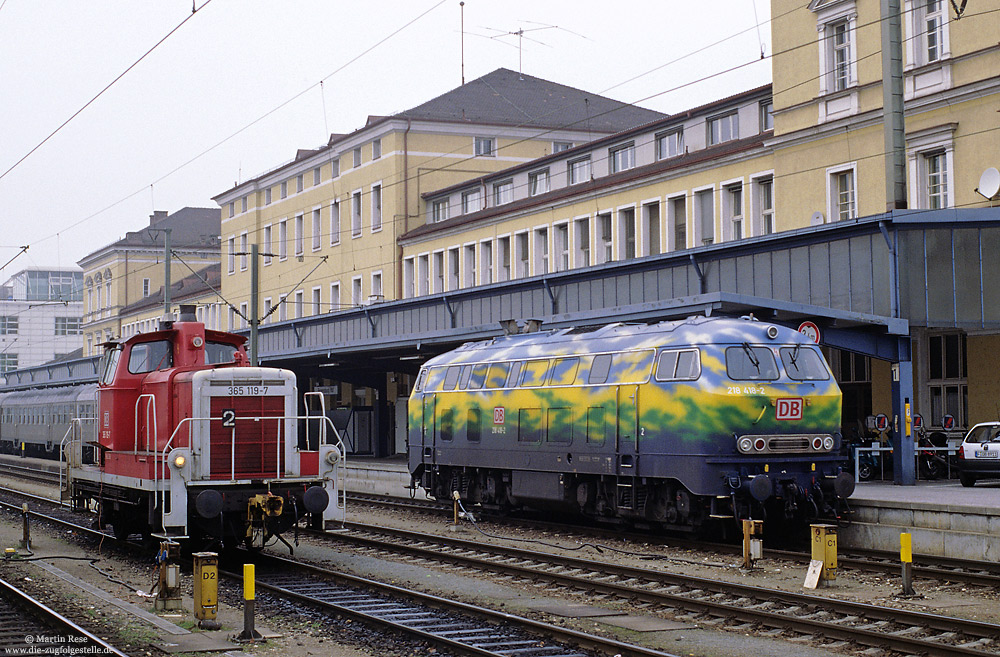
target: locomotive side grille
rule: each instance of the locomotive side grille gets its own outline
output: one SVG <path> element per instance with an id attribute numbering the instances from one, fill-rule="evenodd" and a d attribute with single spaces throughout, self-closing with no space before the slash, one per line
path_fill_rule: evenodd
<path id="1" fill-rule="evenodd" d="M 284 398 L 280 396 L 211 397 L 211 417 L 222 417 L 224 410 L 235 410 L 235 442 L 232 428 L 224 427 L 221 420 L 210 421 L 210 442 L 211 448 L 210 471 L 212 479 L 248 478 L 276 477 L 283 469 L 283 448 L 279 448 L 279 438 L 284 441 L 284 422 L 277 419 L 257 421 L 243 418 L 269 417 L 280 418 L 284 416 Z M 232 454 L 235 444 L 235 460 Z"/>

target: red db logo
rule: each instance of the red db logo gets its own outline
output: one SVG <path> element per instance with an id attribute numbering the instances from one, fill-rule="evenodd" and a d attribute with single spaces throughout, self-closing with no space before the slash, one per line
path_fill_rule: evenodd
<path id="1" fill-rule="evenodd" d="M 504 425 L 504 407 L 495 407 L 493 410 L 493 423 L 496 425 Z"/>
<path id="2" fill-rule="evenodd" d="M 780 398 L 776 400 L 776 420 L 802 420 L 802 398 Z"/>

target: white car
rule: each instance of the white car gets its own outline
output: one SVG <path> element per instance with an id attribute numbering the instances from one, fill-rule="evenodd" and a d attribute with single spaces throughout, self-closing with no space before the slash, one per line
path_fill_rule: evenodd
<path id="1" fill-rule="evenodd" d="M 1000 422 L 987 422 L 978 424 L 971 428 L 965 437 L 958 452 L 959 476 L 962 485 L 966 487 L 972 487 L 978 479 L 1000 479 Z"/>

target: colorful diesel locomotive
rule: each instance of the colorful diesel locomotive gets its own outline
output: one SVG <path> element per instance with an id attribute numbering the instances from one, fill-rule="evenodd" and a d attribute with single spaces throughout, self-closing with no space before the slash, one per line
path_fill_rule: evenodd
<path id="1" fill-rule="evenodd" d="M 344 450 L 334 428 L 320 416 L 305 419 L 297 414 L 297 391 L 294 373 L 286 370 L 250 366 L 241 336 L 204 329 L 189 308 L 183 307 L 179 322 L 165 322 L 160 330 L 109 343 L 100 364 L 96 420 L 98 462 L 87 464 L 81 454 L 88 439 L 78 434 L 69 442 L 66 495 L 77 509 L 97 507 L 101 523 L 110 524 L 119 538 L 134 533 L 171 538 L 195 537 L 258 546 L 282 533 L 307 514 L 315 525 L 326 526 L 345 520 L 343 484 Z M 314 431 L 311 436 L 299 431 L 299 424 Z"/>
<path id="2" fill-rule="evenodd" d="M 710 518 L 763 519 L 769 511 L 795 521 L 811 517 L 836 517 L 854 488 L 853 478 L 841 470 L 844 460 L 840 453 L 841 392 L 820 351 L 796 330 L 751 319 L 699 317 L 653 325 L 616 324 L 588 330 L 571 329 L 517 334 L 465 345 L 428 361 L 420 372 L 409 405 L 409 467 L 414 483 L 439 499 L 449 499 L 456 490 L 466 502 L 500 510 L 526 506 L 571 511 L 598 518 L 648 522 L 677 529 L 700 529 Z"/>

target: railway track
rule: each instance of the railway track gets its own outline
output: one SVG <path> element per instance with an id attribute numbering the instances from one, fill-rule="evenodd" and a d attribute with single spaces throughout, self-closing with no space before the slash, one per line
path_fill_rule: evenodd
<path id="1" fill-rule="evenodd" d="M 63 616 L 5 580 L 0 579 L 0 647 L 0 652 L 6 655 L 55 654 L 82 654 L 126 657 L 125 653 Z"/>
<path id="2" fill-rule="evenodd" d="M 13 464 L 6 462 L 0 461 L 0 474 L 12 476 L 19 479 L 46 484 L 59 485 L 61 481 L 61 476 L 60 472 Z"/>
<path id="3" fill-rule="evenodd" d="M 481 657 L 588 657 L 592 655 L 634 655 L 638 657 L 674 657 L 667 653 L 436 596 L 414 591 L 372 580 L 330 571 L 319 567 L 269 555 L 254 554 L 247 556 L 257 563 L 257 586 L 276 595 L 286 597 L 401 634 L 421 642 L 429 643 L 449 654 L 474 655 Z M 224 576 L 241 580 L 239 574 L 223 571 Z"/>
<path id="4" fill-rule="evenodd" d="M 619 541 L 624 539 L 636 544 L 650 544 L 668 547 L 711 552 L 721 555 L 742 556 L 742 545 L 698 541 L 647 533 L 628 533 L 622 531 L 528 519 L 503 518 L 503 523 L 549 531 L 565 532 L 571 528 L 574 534 L 582 534 L 599 539 Z M 1000 587 L 1000 564 L 988 561 L 973 561 L 922 554 L 913 554 L 913 576 L 919 579 L 941 582 L 950 582 L 980 586 Z M 894 577 L 900 575 L 899 553 L 852 548 L 838 552 L 838 566 L 843 569 Z M 450 516 L 453 512 L 451 504 L 431 500 L 390 498 L 355 494 L 348 497 L 348 502 L 446 516 Z M 811 559 L 810 552 L 765 548 L 763 558 L 789 561 L 794 564 L 807 565 Z"/>
<path id="5" fill-rule="evenodd" d="M 822 646 L 876 648 L 898 653 L 949 656 L 1000 656 L 1000 625 L 771 589 L 545 553 L 460 539 L 350 523 L 348 534 L 326 535 L 329 540 L 349 542 L 381 555 L 392 552 L 426 563 L 431 562 L 478 572 L 526 584 L 556 587 L 565 594 L 575 594 L 592 603 L 595 598 L 619 601 L 644 614 L 668 615 L 676 620 L 766 634 L 809 637 Z"/>

